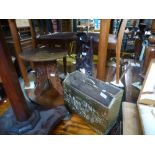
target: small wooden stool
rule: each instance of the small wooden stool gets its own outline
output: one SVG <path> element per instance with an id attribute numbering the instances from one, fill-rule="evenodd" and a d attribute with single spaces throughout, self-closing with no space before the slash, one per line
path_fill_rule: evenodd
<path id="1" fill-rule="evenodd" d="M 44 48 L 38 48 L 26 51 L 20 54 L 20 58 L 21 58 L 27 61 L 33 62 L 34 65 L 33 68 L 35 72 L 35 89 L 32 91 L 28 90 L 27 93 L 30 98 L 31 99 L 41 105 L 45 107 L 51 107 L 61 105 L 64 103 L 63 98 L 63 89 L 57 71 L 57 62 L 56 60 L 63 57 L 67 55 L 67 50 L 56 48 L 42 47 Z"/>

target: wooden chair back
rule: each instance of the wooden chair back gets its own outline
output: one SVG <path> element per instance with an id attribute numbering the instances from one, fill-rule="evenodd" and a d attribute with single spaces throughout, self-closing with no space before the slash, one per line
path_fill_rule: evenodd
<path id="1" fill-rule="evenodd" d="M 18 33 L 17 27 L 15 19 L 8 19 L 10 29 L 12 37 L 14 44 L 14 46 L 16 54 L 17 59 L 20 69 L 24 82 L 25 86 L 28 87 L 29 87 L 29 81 L 27 73 L 26 67 L 23 60 L 19 57 L 19 55 L 22 51 L 22 49 L 19 36 Z"/>
<path id="2" fill-rule="evenodd" d="M 120 29 L 118 33 L 118 36 L 116 46 L 116 83 L 118 84 L 119 83 L 120 75 L 120 63 L 121 49 L 123 37 L 126 26 L 128 20 L 127 19 L 123 19 L 122 23 L 121 24 Z"/>
<path id="3" fill-rule="evenodd" d="M 108 50 L 111 47 L 112 47 L 112 49 L 116 49 L 116 82 L 119 83 L 120 75 L 120 64 L 121 48 L 122 44 L 123 36 L 127 22 L 127 19 L 122 20 L 120 26 L 118 33 L 115 35 L 117 36 L 116 43 L 112 43 L 115 44 L 115 48 L 114 47 L 114 46 L 107 47 L 109 46 L 109 39 L 110 33 L 109 35 L 110 25 L 110 20 L 106 19 L 107 20 L 103 19 L 101 20 L 100 29 L 99 43 L 98 50 L 98 56 L 97 73 L 97 78 L 101 80 L 105 80 L 106 78 L 106 65 Z"/>

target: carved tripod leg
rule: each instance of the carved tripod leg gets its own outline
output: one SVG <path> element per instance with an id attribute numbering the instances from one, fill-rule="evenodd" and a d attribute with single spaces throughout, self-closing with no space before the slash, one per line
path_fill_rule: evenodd
<path id="1" fill-rule="evenodd" d="M 48 62 L 47 67 L 47 72 L 48 78 L 52 84 L 53 87 L 57 90 L 60 95 L 63 95 L 63 89 L 61 84 L 60 79 L 57 72 L 57 65 L 56 61 L 52 61 L 54 62 Z"/>
<path id="2" fill-rule="evenodd" d="M 40 96 L 42 91 L 43 91 L 45 82 L 47 81 L 47 77 L 46 66 L 44 63 L 45 62 L 35 62 L 34 64 L 35 74 L 36 80 L 35 87 L 36 85 L 35 91 L 36 92 L 34 92 L 36 96 Z"/>

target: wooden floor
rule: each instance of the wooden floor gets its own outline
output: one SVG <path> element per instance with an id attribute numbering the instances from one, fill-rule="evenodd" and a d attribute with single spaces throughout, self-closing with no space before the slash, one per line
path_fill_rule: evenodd
<path id="1" fill-rule="evenodd" d="M 63 122 L 54 129 L 54 130 L 49 132 L 49 134 L 60 135 L 96 135 L 97 133 L 90 128 L 88 124 L 84 121 L 76 114 L 72 114 L 71 119 L 68 121 L 61 121 Z"/>
<path id="2" fill-rule="evenodd" d="M 54 135 L 93 135 L 98 134 L 90 128 L 87 123 L 80 118 L 77 114 L 72 114 L 71 119 L 68 121 L 63 121 L 53 130 L 49 132 L 49 134 Z M 126 87 L 125 101 L 130 102 L 136 103 L 138 97 L 139 91 L 136 87 L 135 89 L 133 86 L 130 85 L 134 82 L 140 81 L 142 80 L 140 76 L 139 75 L 140 68 L 136 67 L 130 67 L 126 74 L 125 75 L 125 89 Z M 107 67 L 107 81 L 112 81 L 115 77 L 115 68 L 113 67 Z M 0 115 L 2 115 L 4 111 L 5 112 L 9 105 L 8 101 L 7 103 L 0 104 Z M 75 67 L 76 66 L 71 67 L 70 65 L 69 68 L 71 73 L 73 67 L 74 69 Z M 130 61 L 133 62 L 133 60 Z"/>
<path id="3" fill-rule="evenodd" d="M 4 101 L 0 103 L 0 116 L 2 116 L 8 109 L 9 106 L 10 108 L 10 104 L 8 100 L 4 100 Z"/>

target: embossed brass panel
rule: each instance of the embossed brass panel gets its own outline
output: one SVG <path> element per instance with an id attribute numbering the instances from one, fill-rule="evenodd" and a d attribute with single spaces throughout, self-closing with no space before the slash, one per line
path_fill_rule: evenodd
<path id="1" fill-rule="evenodd" d="M 105 134 L 109 131 L 116 121 L 118 116 L 119 111 L 122 98 L 123 94 L 123 90 L 116 87 L 108 83 L 103 82 L 92 77 L 84 74 L 78 71 L 76 71 L 67 76 L 63 83 L 64 89 L 64 98 L 65 104 L 71 111 L 75 112 L 82 118 L 89 123 L 90 127 L 92 127 L 97 133 L 101 134 Z"/>

